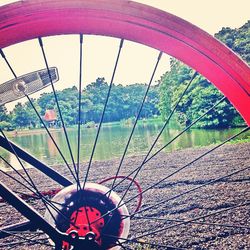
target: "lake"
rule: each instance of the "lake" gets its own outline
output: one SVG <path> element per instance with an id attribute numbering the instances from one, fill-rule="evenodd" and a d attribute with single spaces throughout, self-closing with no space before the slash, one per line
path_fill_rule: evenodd
<path id="1" fill-rule="evenodd" d="M 123 153 L 127 140 L 132 128 L 131 126 L 125 126 L 118 124 L 109 125 L 103 124 L 94 156 L 94 160 L 105 160 L 120 157 Z M 19 134 L 15 137 L 10 138 L 13 142 L 19 145 L 42 161 L 50 165 L 54 164 L 58 164 L 63 162 L 52 141 L 46 133 L 47 132 L 42 133 L 31 133 L 27 135 L 23 135 Z M 185 148 L 204 146 L 220 142 L 240 131 L 243 128 L 232 128 L 228 129 L 218 130 L 193 129 L 186 132 L 164 150 L 169 151 Z M 162 126 L 162 122 L 153 123 L 142 123 L 138 124 L 133 136 L 128 150 L 127 155 L 137 155 L 146 153 Z M 81 128 L 81 148 L 80 161 L 88 161 L 90 156 L 97 130 L 96 128 Z M 70 158 L 62 129 L 52 130 L 51 133 L 68 161 L 70 163 Z M 166 128 L 159 141 L 156 145 L 158 148 L 165 144 L 181 131 L 181 128 L 171 126 L 171 128 Z M 67 129 L 74 157 L 76 158 L 77 146 L 77 129 L 74 128 Z M 0 151 L 1 155 L 13 165 L 18 167 L 17 159 L 6 151 L 2 149 Z M 1 167 L 7 169 L 3 162 L 1 162 Z M 245 138 L 250 135 L 248 131 L 247 135 L 246 132 L 243 138 Z"/>

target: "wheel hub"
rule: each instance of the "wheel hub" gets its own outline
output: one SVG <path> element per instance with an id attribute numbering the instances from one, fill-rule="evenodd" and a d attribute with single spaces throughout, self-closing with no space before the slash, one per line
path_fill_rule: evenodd
<path id="1" fill-rule="evenodd" d="M 104 226 L 104 220 L 101 216 L 101 215 L 100 211 L 93 207 L 80 207 L 77 211 L 73 212 L 70 219 L 71 223 L 72 223 L 70 227 L 66 232 L 69 236 L 70 234 L 72 238 L 83 237 L 89 241 L 94 241 L 100 246 L 102 245 L 101 236 L 101 231 Z M 71 245 L 67 242 L 63 242 L 63 249 L 65 250 L 69 250 Z"/>
<path id="2" fill-rule="evenodd" d="M 127 209 L 117 194 L 113 191 L 109 193 L 109 189 L 102 185 L 91 183 L 86 183 L 84 190 L 79 190 L 75 184 L 65 188 L 55 195 L 52 200 L 57 208 L 57 211 L 50 209 L 50 213 L 47 209 L 45 214 L 45 218 L 60 231 L 69 235 L 71 239 L 75 241 L 77 245 L 72 246 L 69 242 L 63 241 L 61 244 L 63 250 L 81 250 L 86 249 L 90 250 L 95 249 L 108 249 L 117 250 L 121 248 L 117 244 L 116 238 L 127 238 L 129 233 L 130 221 L 127 217 L 129 214 Z M 84 241 L 78 241 L 77 238 L 84 239 Z M 117 210 L 113 210 L 119 205 L 120 206 Z M 108 212 L 112 210 L 112 214 Z M 112 237 L 108 237 L 108 235 L 112 235 Z M 123 219 L 125 215 L 126 219 Z"/>

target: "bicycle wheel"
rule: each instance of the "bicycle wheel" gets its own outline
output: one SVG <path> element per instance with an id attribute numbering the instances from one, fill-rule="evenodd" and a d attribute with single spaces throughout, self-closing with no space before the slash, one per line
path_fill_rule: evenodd
<path id="1" fill-rule="evenodd" d="M 248 155 L 247 145 L 241 153 L 241 159 L 234 159 L 230 153 L 230 161 L 225 161 L 223 171 L 213 170 L 210 165 L 207 169 L 207 176 L 200 176 L 207 161 L 216 162 L 216 153 L 225 143 L 249 130 L 250 118 L 249 106 L 250 68 L 231 51 L 215 39 L 195 26 L 177 17 L 157 9 L 129 1 L 97 0 L 88 1 L 76 0 L 35 1 L 31 0 L 14 3 L 0 8 L 0 40 L 1 56 L 14 78 L 2 85 L 2 94 L 7 100 L 1 100 L 1 104 L 21 98 L 26 98 L 38 117 L 53 145 L 62 159 L 68 172 L 50 167 L 10 141 L 1 128 L 0 145 L 15 156 L 21 167 L 18 171 L 1 155 L 1 159 L 14 171 L 10 173 L 1 170 L 0 196 L 11 206 L 4 205 L 2 212 L 3 220 L 0 235 L 4 239 L 2 247 L 9 247 L 38 245 L 46 249 L 131 249 L 143 247 L 154 249 L 176 249 L 212 246 L 232 234 L 232 238 L 239 237 L 249 245 L 249 223 L 247 225 L 249 201 L 246 187 L 241 193 L 236 183 L 248 184 L 244 175 L 250 169 L 247 165 Z M 105 163 L 93 162 L 101 133 L 122 51 L 127 40 L 151 47 L 159 51 L 148 83 L 141 101 L 136 110 L 135 120 L 129 133 L 120 159 Z M 148 151 L 133 164 L 125 164 L 125 159 L 163 53 L 166 53 L 180 60 L 195 70 L 181 96 L 151 143 Z M 85 167 L 80 164 L 81 143 L 82 73 L 84 37 L 89 35 L 101 35 L 120 39 L 110 82 L 105 88 L 106 94 L 93 142 L 90 148 L 90 157 Z M 181 151 L 170 154 L 177 160 L 172 164 L 168 154 L 161 165 L 155 158 L 162 151 L 226 99 L 231 102 L 248 125 L 243 130 L 211 148 L 197 150 L 193 159 L 186 161 Z M 77 137 L 74 143 L 66 126 L 54 83 L 61 77 L 55 66 L 51 68 L 44 37 L 71 34 L 79 34 L 79 74 L 77 129 Z M 205 111 L 182 131 L 169 138 L 167 142 L 159 147 L 157 143 L 182 99 L 198 73 L 213 83 L 225 96 Z M 18 43 L 36 39 L 45 69 L 19 76 L 15 73 L 15 65 L 11 63 L 5 50 Z M 52 87 L 54 100 L 68 152 L 66 157 L 54 133 L 49 129 L 33 102 L 31 94 L 48 86 Z M 224 190 L 230 190 L 225 197 L 229 201 L 219 200 Z M 110 168 L 115 162 L 118 167 L 112 168 L 115 176 L 110 178 Z M 33 169 L 26 170 L 23 161 L 32 165 Z M 202 162 L 193 171 L 189 169 L 198 162 Z M 38 170 L 44 174 L 42 179 L 37 177 Z M 20 214 L 29 220 L 20 222 Z M 236 151 L 237 147 L 229 148 L 225 152 Z M 230 170 L 226 169 L 227 164 L 234 164 Z M 190 179 L 190 174 L 197 176 L 196 180 Z M 234 246 L 239 247 L 241 243 L 235 241 Z M 17 55 L 16 60 L 25 60 Z M 15 186 L 14 191 L 10 189 L 11 184 Z M 233 221 L 228 222 L 225 215 Z M 142 194 L 144 203 L 141 208 Z M 185 217 L 178 216 L 185 212 Z"/>

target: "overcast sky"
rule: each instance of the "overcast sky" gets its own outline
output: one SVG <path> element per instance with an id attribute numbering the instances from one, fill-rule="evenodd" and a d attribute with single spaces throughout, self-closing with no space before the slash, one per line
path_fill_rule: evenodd
<path id="1" fill-rule="evenodd" d="M 236 28 L 242 26 L 246 21 L 250 19 L 250 0 L 186 0 L 137 0 L 137 2 L 148 4 L 176 15 L 194 24 L 203 29 L 212 35 L 217 32 L 223 27 L 227 27 Z M 49 65 L 58 67 L 61 81 L 56 84 L 56 89 L 62 89 L 73 84 L 78 84 L 79 38 L 78 36 L 64 36 L 57 38 L 44 38 L 44 44 L 48 57 Z M 104 77 L 108 82 L 110 79 L 117 51 L 119 40 L 100 37 L 86 36 L 84 46 L 84 84 L 89 83 L 99 77 Z M 115 80 L 116 83 L 127 84 L 138 82 L 145 83 L 149 81 L 158 52 L 156 50 L 130 42 L 125 42 Z M 44 68 L 44 62 L 43 62 L 37 41 L 29 41 L 4 49 L 18 76 L 20 75 Z M 169 69 L 169 56 L 164 56 L 161 62 L 155 78 L 155 80 L 159 79 L 161 75 Z M 0 75 L 0 82 L 2 83 L 13 78 L 3 61 L 0 61 L 1 74 Z M 0 0 L 0 6 L 15 1 Z M 14 105 L 7 105 L 10 108 Z"/>

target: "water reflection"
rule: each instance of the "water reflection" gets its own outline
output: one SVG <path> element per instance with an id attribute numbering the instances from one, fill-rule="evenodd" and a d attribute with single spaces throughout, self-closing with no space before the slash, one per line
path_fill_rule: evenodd
<path id="1" fill-rule="evenodd" d="M 101 132 L 94 156 L 94 160 L 105 160 L 114 158 L 122 155 L 130 133 L 132 128 L 119 125 L 114 125 L 112 126 L 104 126 Z M 13 142 L 19 145 L 39 159 L 50 165 L 62 163 L 63 161 L 52 141 L 46 133 L 34 133 L 36 134 L 25 135 L 21 135 L 11 138 Z M 170 151 L 178 149 L 185 148 L 208 145 L 220 142 L 240 131 L 242 129 L 211 130 L 193 129 L 188 131 L 166 148 L 165 150 Z M 163 124 L 159 123 L 142 124 L 138 125 L 130 144 L 127 155 L 136 155 L 146 153 L 149 149 L 154 139 L 161 128 Z M 90 156 L 96 134 L 96 128 L 82 128 L 81 135 L 81 141 L 80 161 L 88 161 Z M 52 130 L 51 133 L 68 162 L 71 163 L 71 160 L 65 138 L 62 130 Z M 160 148 L 168 142 L 180 132 L 181 128 L 167 128 L 163 133 L 159 141 L 156 145 L 156 148 Z M 68 134 L 74 158 L 76 159 L 77 149 L 77 129 L 68 129 Z M 20 169 L 20 165 L 14 155 L 11 155 L 1 148 L 0 152 L 2 157 L 3 157 L 15 167 Z M 7 169 L 8 167 L 0 159 L 1 168 Z M 245 137 L 249 136 L 249 133 L 244 135 Z"/>

